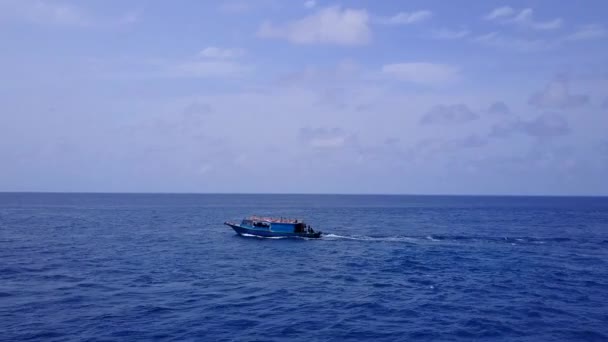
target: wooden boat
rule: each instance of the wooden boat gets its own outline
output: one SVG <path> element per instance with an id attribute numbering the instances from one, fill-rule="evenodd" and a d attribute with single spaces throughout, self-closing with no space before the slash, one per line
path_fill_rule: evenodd
<path id="1" fill-rule="evenodd" d="M 292 237 L 315 238 L 320 238 L 323 232 L 316 231 L 304 222 L 302 220 L 294 219 L 271 217 L 249 216 L 251 217 L 244 218 L 240 224 L 231 222 L 227 222 L 223 223 L 233 228 L 238 235 L 246 235 L 246 234 L 263 237 Z"/>

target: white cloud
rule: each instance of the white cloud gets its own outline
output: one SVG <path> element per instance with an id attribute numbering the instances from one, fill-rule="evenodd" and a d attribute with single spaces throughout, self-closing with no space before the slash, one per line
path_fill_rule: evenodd
<path id="1" fill-rule="evenodd" d="M 305 7 L 311 9 L 309 8 L 314 8 L 316 5 L 316 1 L 314 0 L 309 0 L 304 3 L 304 5 Z"/>
<path id="2" fill-rule="evenodd" d="M 424 21 L 430 19 L 433 15 L 432 11 L 426 10 L 418 10 L 420 11 L 408 12 L 400 12 L 393 16 L 382 20 L 383 23 L 391 25 L 403 25 L 412 24 Z"/>
<path id="3" fill-rule="evenodd" d="M 471 38 L 472 41 L 484 45 L 507 50 L 525 52 L 546 50 L 561 47 L 566 44 L 581 41 L 601 39 L 608 36 L 608 32 L 602 25 L 587 25 L 583 26 L 573 33 L 551 38 L 539 38 L 533 39 L 518 37 L 517 36 L 501 34 L 497 32 L 492 32 Z"/>
<path id="4" fill-rule="evenodd" d="M 0 18 L 5 16 L 9 20 L 22 20 L 37 24 L 43 24 L 69 26 L 85 26 L 90 23 L 90 19 L 86 13 L 77 7 L 65 4 L 40 1 L 33 1 L 21 0 L 17 1 L 11 0 L 0 1 Z"/>
<path id="5" fill-rule="evenodd" d="M 241 56 L 246 52 L 242 49 L 236 48 L 231 49 L 229 48 L 222 48 L 211 46 L 207 47 L 200 52 L 200 56 L 205 58 L 220 59 L 231 59 L 236 58 Z"/>
<path id="6" fill-rule="evenodd" d="M 515 12 L 516 11 L 512 8 L 507 6 L 502 7 L 496 8 L 489 13 L 484 17 L 484 19 L 489 20 L 494 20 L 498 18 L 502 18 L 512 16 Z"/>
<path id="7" fill-rule="evenodd" d="M 575 32 L 564 37 L 564 40 L 569 41 L 577 41 L 599 39 L 608 36 L 608 32 L 602 25 L 593 24 L 589 25 L 585 25 Z"/>
<path id="8" fill-rule="evenodd" d="M 322 9 L 313 14 L 300 19 L 276 26 L 268 22 L 262 24 L 258 31 L 258 36 L 264 38 L 274 38 L 285 39 L 296 44 L 326 44 L 349 45 L 360 45 L 368 43 L 371 38 L 371 31 L 368 25 L 369 17 L 365 10 L 351 9 L 343 9 L 337 6 Z"/>
<path id="9" fill-rule="evenodd" d="M 162 62 L 158 63 L 166 70 L 166 76 L 173 77 L 190 77 L 197 78 L 220 77 L 233 77 L 242 75 L 252 71 L 252 66 L 235 61 L 235 59 L 241 56 L 246 52 L 242 49 L 236 48 L 224 48 L 209 46 L 199 52 L 197 57 L 175 62 Z"/>
<path id="10" fill-rule="evenodd" d="M 502 49 L 520 51 L 524 52 L 544 50 L 557 46 L 557 43 L 552 41 L 539 39 L 527 39 L 514 37 L 500 34 L 496 32 L 492 32 L 490 33 L 481 35 L 473 38 L 473 41 L 480 44 Z"/>
<path id="11" fill-rule="evenodd" d="M 513 22 L 520 24 L 521 26 L 528 27 L 539 30 L 551 30 L 560 28 L 562 25 L 562 18 L 557 18 L 552 20 L 546 21 L 535 21 L 533 17 L 533 10 L 529 8 L 522 10 L 518 15 L 513 18 Z"/>
<path id="12" fill-rule="evenodd" d="M 448 83 L 457 80 L 459 77 L 459 69 L 451 65 L 421 62 L 413 62 L 411 63 L 405 63 L 387 64 L 382 67 L 382 73 L 398 80 L 408 82 L 422 84 L 439 84 Z"/>
<path id="13" fill-rule="evenodd" d="M 323 128 L 311 128 L 308 127 L 300 129 L 300 138 L 311 147 L 320 149 L 337 148 L 355 144 L 357 140 L 356 134 L 349 134 L 340 128 L 335 127 L 330 129 L 322 127 Z"/>
<path id="14" fill-rule="evenodd" d="M 533 9 L 529 8 L 522 9 L 519 13 L 511 7 L 501 7 L 495 9 L 484 17 L 487 20 L 517 25 L 521 27 L 539 30 L 552 30 L 560 28 L 564 21 L 560 18 L 544 21 L 536 21 L 533 16 L 534 12 Z"/>
<path id="15" fill-rule="evenodd" d="M 579 94 L 570 94 L 569 85 L 567 81 L 563 79 L 558 79 L 549 83 L 543 90 L 532 95 L 529 100 L 529 104 L 543 108 L 571 108 L 583 106 L 589 102 L 589 98 L 587 95 Z"/>

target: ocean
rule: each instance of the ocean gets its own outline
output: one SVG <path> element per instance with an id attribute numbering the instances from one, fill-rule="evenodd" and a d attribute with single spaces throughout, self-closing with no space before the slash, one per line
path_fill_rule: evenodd
<path id="1" fill-rule="evenodd" d="M 0 341 L 432 341 L 608 341 L 608 198 L 564 197 L 281 195 L 112 194 L 0 193 Z M 222 222 L 254 214 L 301 218 L 324 233 L 322 240 L 272 239 L 238 236 Z"/>

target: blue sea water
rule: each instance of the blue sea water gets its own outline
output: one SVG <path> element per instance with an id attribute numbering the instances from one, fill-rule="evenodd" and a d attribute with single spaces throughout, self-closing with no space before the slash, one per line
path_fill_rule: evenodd
<path id="1" fill-rule="evenodd" d="M 0 341 L 149 341 L 393 341 L 416 340 L 466 341 L 473 340 L 536 341 L 608 341 L 608 198 L 540 197 L 267 195 L 45 194 L 3 192 L 0 196 Z M 302 217 L 326 234 L 321 240 L 242 238 L 221 223 L 251 214 Z"/>

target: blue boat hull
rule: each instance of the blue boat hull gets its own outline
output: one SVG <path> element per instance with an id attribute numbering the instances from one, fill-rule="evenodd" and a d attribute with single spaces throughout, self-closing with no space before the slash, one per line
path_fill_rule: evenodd
<path id="1" fill-rule="evenodd" d="M 226 222 L 224 223 L 234 229 L 237 234 L 242 235 L 246 234 L 263 237 L 290 237 L 313 238 L 320 238 L 322 233 L 321 232 L 307 233 L 299 233 L 279 232 L 273 231 L 266 229 L 258 229 L 245 227 L 234 223 Z"/>

